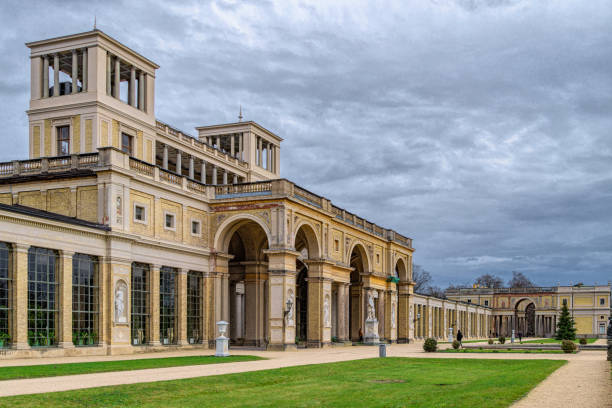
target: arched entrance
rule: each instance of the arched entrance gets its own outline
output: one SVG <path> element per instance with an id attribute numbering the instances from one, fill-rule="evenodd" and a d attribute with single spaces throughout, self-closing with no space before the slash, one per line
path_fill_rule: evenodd
<path id="1" fill-rule="evenodd" d="M 516 334 L 521 333 L 525 337 L 535 336 L 535 303 L 530 298 L 524 298 L 517 302 L 515 308 L 515 315 L 514 317 Z M 508 331 L 511 332 L 511 326 Z"/>
<path id="2" fill-rule="evenodd" d="M 526 328 L 526 336 L 535 336 L 535 305 L 531 302 L 526 308 L 525 312 Z"/>
<path id="3" fill-rule="evenodd" d="M 356 342 L 363 340 L 362 336 L 365 329 L 364 325 L 365 323 L 364 297 L 362 276 L 368 269 L 368 261 L 365 249 L 362 245 L 357 244 L 352 249 L 350 257 L 350 265 L 352 269 L 350 276 L 349 299 L 349 333 L 351 341 Z"/>
<path id="4" fill-rule="evenodd" d="M 313 228 L 309 224 L 303 223 L 297 230 L 294 241 L 294 248 L 299 254 L 296 260 L 296 297 L 295 301 L 296 321 L 296 341 L 299 347 L 307 347 L 309 340 L 314 340 L 313 335 L 309 335 L 309 321 L 308 317 L 309 313 L 309 273 L 311 273 L 308 263 L 309 260 L 316 260 L 319 256 L 319 250 L 317 238 Z"/>
<path id="5" fill-rule="evenodd" d="M 227 289 L 219 288 L 218 293 L 223 300 L 227 297 L 228 305 L 218 305 L 222 308 L 229 306 L 229 336 L 231 345 L 241 345 L 255 347 L 265 347 L 269 341 L 267 334 L 268 292 L 267 288 L 268 272 L 268 263 L 267 256 L 264 252 L 268 247 L 267 231 L 257 222 L 251 219 L 239 219 L 226 228 L 226 236 L 221 244 L 227 245 L 225 251 L 229 256 Z"/>
<path id="6" fill-rule="evenodd" d="M 308 336 L 308 268 L 302 263 L 298 261 L 302 266 L 297 275 L 296 284 L 296 340 L 299 346 L 304 346 L 307 344 Z"/>

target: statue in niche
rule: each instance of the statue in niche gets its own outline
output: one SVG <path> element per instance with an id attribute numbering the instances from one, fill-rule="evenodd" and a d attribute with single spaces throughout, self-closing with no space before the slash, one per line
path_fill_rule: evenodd
<path id="1" fill-rule="evenodd" d="M 287 325 L 289 325 L 290 326 L 294 324 L 294 317 L 295 303 L 295 299 L 293 291 L 290 289 L 288 292 L 288 300 L 290 300 L 291 305 L 288 311 L 287 312 Z"/>
<path id="2" fill-rule="evenodd" d="M 391 328 L 396 328 L 396 306 L 397 308 L 396 296 L 394 295 L 392 295 L 391 302 Z"/>
<path id="3" fill-rule="evenodd" d="M 119 280 L 116 285 L 115 290 L 114 304 L 115 310 L 115 323 L 127 323 L 126 303 L 127 297 L 127 284 L 123 280 Z"/>
<path id="4" fill-rule="evenodd" d="M 324 326 L 327 327 L 331 327 L 330 308 L 330 304 L 329 295 L 325 295 L 324 302 Z"/>
<path id="5" fill-rule="evenodd" d="M 376 314 L 374 302 L 374 296 L 371 290 L 368 294 L 367 316 L 367 320 L 376 320 Z"/>

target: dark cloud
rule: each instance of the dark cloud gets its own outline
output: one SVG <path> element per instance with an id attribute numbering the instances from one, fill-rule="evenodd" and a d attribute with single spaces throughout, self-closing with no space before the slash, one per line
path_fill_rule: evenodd
<path id="1" fill-rule="evenodd" d="M 606 1 L 449 0 L 380 2 L 246 2 L 232 1 L 168 3 L 160 2 L 80 2 L 50 1 L 29 3 L 4 1 L 0 6 L 0 52 L 0 94 L 4 102 L 0 115 L 4 128 L 3 161 L 27 156 L 28 54 L 23 42 L 89 30 L 96 14 L 99 28 L 160 64 L 156 87 L 156 113 L 159 118 L 194 134 L 194 126 L 235 121 L 240 103 L 247 119 L 254 120 L 285 138 L 282 157 L 282 175 L 332 200 L 335 204 L 415 238 L 415 261 L 433 273 L 436 283 L 465 282 L 482 273 L 495 273 L 507 280 L 513 270 L 521 271 L 540 284 L 605 281 L 611 278 L 612 182 L 612 79 L 609 68 L 612 64 L 612 6 Z"/>

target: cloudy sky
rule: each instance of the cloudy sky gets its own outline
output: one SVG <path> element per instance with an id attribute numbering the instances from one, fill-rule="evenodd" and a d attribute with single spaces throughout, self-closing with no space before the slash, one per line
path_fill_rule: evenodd
<path id="1" fill-rule="evenodd" d="M 29 94 L 29 60 L 24 42 L 90 30 L 96 14 L 99 28 L 160 64 L 156 85 L 156 117 L 194 134 L 194 126 L 236 121 L 240 103 L 246 117 L 282 136 L 282 176 L 331 199 L 335 204 L 414 239 L 415 262 L 431 272 L 437 285 L 466 282 L 483 273 L 494 273 L 508 280 L 512 271 L 521 271 L 541 285 L 605 282 L 612 278 L 612 5 L 608 0 L 545 1 L 496 0 L 340 1 L 260 1 L 166 2 L 75 2 L 65 1 L 3 1 L 0 5 L 0 118 L 2 125 L 0 161 L 27 157 L 27 106 Z"/>

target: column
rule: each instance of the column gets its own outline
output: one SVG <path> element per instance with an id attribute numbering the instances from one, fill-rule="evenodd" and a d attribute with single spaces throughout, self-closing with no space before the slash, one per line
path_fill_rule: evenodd
<path id="1" fill-rule="evenodd" d="M 182 158 L 181 151 L 179 150 L 177 150 L 176 161 L 176 165 L 175 172 L 180 175 L 182 174 Z"/>
<path id="2" fill-rule="evenodd" d="M 227 170 L 224 169 L 223 172 L 223 183 L 224 185 L 228 184 L 228 174 Z"/>
<path id="3" fill-rule="evenodd" d="M 59 310 L 58 346 L 62 348 L 70 348 L 74 347 L 72 340 L 72 259 L 75 252 L 65 251 L 61 251 L 60 255 Z"/>
<path id="4" fill-rule="evenodd" d="M 266 167 L 268 171 L 271 171 L 272 167 L 272 157 L 271 144 L 269 143 L 267 143 L 267 165 Z"/>
<path id="5" fill-rule="evenodd" d="M 163 147 L 163 161 L 162 166 L 164 170 L 168 170 L 168 147 L 169 146 L 165 145 Z"/>
<path id="6" fill-rule="evenodd" d="M 217 185 L 217 167 L 218 166 L 214 165 L 212 167 L 212 183 L 213 185 Z"/>
<path id="7" fill-rule="evenodd" d="M 14 274 L 12 283 L 13 285 L 13 312 L 14 320 L 12 336 L 12 348 L 17 349 L 29 349 L 28 336 L 28 257 L 28 252 L 29 246 L 20 244 L 14 244 L 13 251 L 13 272 Z"/>
<path id="8" fill-rule="evenodd" d="M 235 173 L 233 176 L 233 184 L 237 184 L 238 182 L 238 177 Z"/>
<path id="9" fill-rule="evenodd" d="M 59 56 L 58 54 L 54 54 L 54 62 L 53 66 L 54 72 L 54 79 L 53 96 L 59 96 L 60 94 L 59 81 Z"/>
<path id="10" fill-rule="evenodd" d="M 143 110 L 144 112 L 145 96 L 145 74 L 141 71 L 139 72 L 138 87 L 138 109 Z"/>
<path id="11" fill-rule="evenodd" d="M 73 94 L 77 93 L 78 83 L 78 59 L 77 50 L 73 48 L 72 53 L 72 73 L 71 77 L 72 81 L 72 88 L 71 93 Z"/>
<path id="12" fill-rule="evenodd" d="M 349 283 L 338 283 L 338 297 L 337 316 L 338 328 L 337 332 L 338 338 L 341 342 L 348 340 L 348 321 L 349 309 L 348 311 L 349 303 L 348 299 L 349 293 Z"/>
<path id="13" fill-rule="evenodd" d="M 268 297 L 267 301 L 268 305 L 267 325 L 268 333 L 267 338 L 271 340 L 268 345 L 268 349 L 273 350 L 282 350 L 295 347 L 295 319 L 292 325 L 288 324 L 285 318 L 285 314 L 286 302 L 291 289 L 295 293 L 296 285 L 296 260 L 299 253 L 294 251 L 286 250 L 263 250 L 268 256 Z M 309 299 L 311 295 L 310 292 L 310 281 L 309 284 Z"/>
<path id="14" fill-rule="evenodd" d="M 244 134 L 240 133 L 238 139 L 238 158 L 241 160 L 243 160 L 243 135 Z"/>
<path id="15" fill-rule="evenodd" d="M 180 268 L 177 275 L 177 345 L 188 345 L 187 336 L 187 277 L 188 269 Z"/>
<path id="16" fill-rule="evenodd" d="M 152 346 L 160 346 L 160 296 L 159 292 L 160 286 L 160 265 L 151 265 L 150 270 L 150 278 L 149 287 L 150 291 L 149 296 L 150 331 L 149 336 L 149 344 Z"/>
<path id="17" fill-rule="evenodd" d="M 118 98 L 120 97 L 120 61 L 118 57 L 115 57 L 114 66 L 114 76 L 113 97 Z"/>
<path id="18" fill-rule="evenodd" d="M 43 58 L 43 98 L 45 98 L 49 97 L 49 58 L 46 54 Z"/>
<path id="19" fill-rule="evenodd" d="M 193 156 L 190 156 L 189 159 L 189 178 L 194 179 L 195 170 L 194 167 L 194 160 Z"/>
<path id="20" fill-rule="evenodd" d="M 230 153 L 232 157 L 236 157 L 235 146 L 235 136 L 233 133 L 230 137 Z"/>
<path id="21" fill-rule="evenodd" d="M 202 161 L 201 166 L 201 183 L 206 184 L 206 162 L 204 161 Z"/>
<path id="22" fill-rule="evenodd" d="M 111 56 L 107 51 L 106 60 L 106 91 L 109 96 L 112 94 L 111 72 Z"/>
<path id="23" fill-rule="evenodd" d="M 130 77 L 128 91 L 128 104 L 135 107 L 136 105 L 136 96 L 135 92 L 136 78 L 136 71 L 134 66 L 130 66 Z"/>
<path id="24" fill-rule="evenodd" d="M 261 168 L 263 166 L 262 161 L 262 138 L 258 137 L 257 140 L 257 166 L 258 164 Z"/>
<path id="25" fill-rule="evenodd" d="M 214 137 L 214 146 L 219 150 L 221 150 L 220 142 L 220 138 L 221 137 L 218 136 Z"/>
<path id="26" fill-rule="evenodd" d="M 83 58 L 82 67 L 82 92 L 87 92 L 88 84 L 88 51 L 85 47 L 82 51 L 82 60 Z"/>

